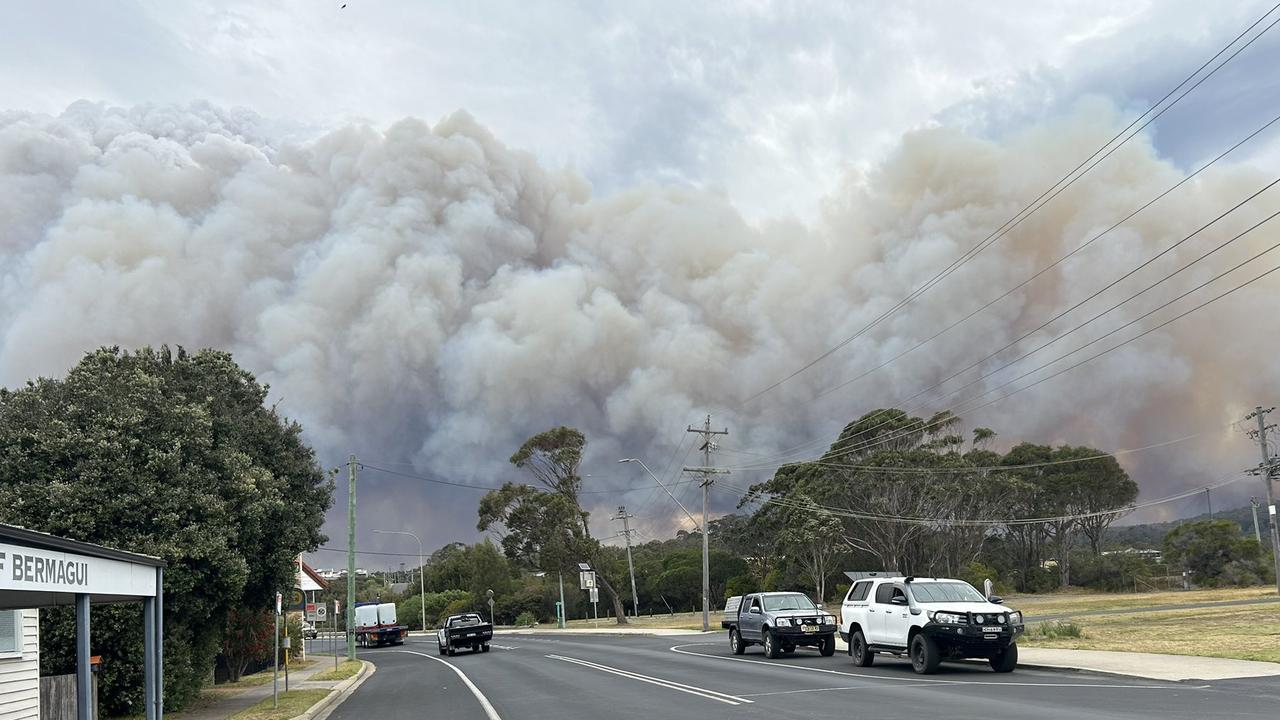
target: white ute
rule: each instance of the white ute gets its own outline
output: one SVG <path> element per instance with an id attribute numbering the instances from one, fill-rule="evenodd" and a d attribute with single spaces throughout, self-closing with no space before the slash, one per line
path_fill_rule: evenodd
<path id="1" fill-rule="evenodd" d="M 1017 638 L 1025 631 L 1021 613 L 1004 606 L 998 597 L 986 597 L 966 581 L 942 578 L 886 577 L 879 573 L 847 573 L 855 581 L 842 604 L 840 634 L 848 643 L 850 656 L 858 667 L 871 666 L 876 653 L 908 657 L 916 673 L 933 673 L 941 661 L 974 658 L 987 659 L 995 672 L 1011 672 L 1017 665 Z"/>

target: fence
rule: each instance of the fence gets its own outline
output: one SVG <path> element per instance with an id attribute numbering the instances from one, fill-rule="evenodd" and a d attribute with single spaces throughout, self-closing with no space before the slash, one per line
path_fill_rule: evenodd
<path id="1" fill-rule="evenodd" d="M 39 683 L 39 717 L 43 720 L 76 720 L 78 707 L 76 677 L 74 674 L 41 677 Z M 97 677 L 96 672 L 93 676 L 92 696 L 93 700 L 93 719 L 98 719 L 98 698 Z"/>

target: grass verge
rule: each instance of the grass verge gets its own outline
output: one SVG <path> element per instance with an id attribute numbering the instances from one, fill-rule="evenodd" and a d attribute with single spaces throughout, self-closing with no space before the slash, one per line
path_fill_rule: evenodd
<path id="1" fill-rule="evenodd" d="M 1280 662 L 1280 605 L 1253 606 L 1148 612 L 1148 613 L 1081 618 L 1067 625 L 1078 625 L 1081 637 L 1053 636 L 1038 631 L 1034 624 L 1019 643 L 1031 647 L 1140 652 Z"/>
<path id="2" fill-rule="evenodd" d="M 702 616 L 700 611 L 695 613 L 657 614 L 650 616 L 646 615 L 634 618 L 629 617 L 627 627 L 637 628 L 662 629 L 702 630 Z M 619 627 L 613 618 L 600 618 L 598 622 L 590 620 L 568 620 L 565 627 L 577 629 L 591 629 L 596 627 L 603 629 Z M 710 614 L 710 625 L 712 630 L 719 630 L 722 613 L 713 610 Z M 549 625 L 541 625 L 538 629 L 554 628 L 554 622 Z"/>
<path id="3" fill-rule="evenodd" d="M 273 708 L 273 699 L 269 697 L 250 707 L 232 716 L 229 720 L 283 720 L 300 715 L 329 694 L 330 690 L 324 689 L 293 690 L 279 695 L 279 708 Z"/>
<path id="4" fill-rule="evenodd" d="M 356 675 L 364 664 L 360 661 L 352 661 L 348 660 L 341 663 L 337 668 L 324 671 L 310 676 L 309 681 L 338 681 L 345 680 Z"/>
<path id="5" fill-rule="evenodd" d="M 1276 596 L 1273 587 L 1252 587 L 1203 590 L 1113 594 L 1103 593 L 1058 593 L 1039 595 L 1025 595 L 1006 598 L 1006 604 L 1021 611 L 1027 616 L 1068 615 L 1072 613 L 1136 609 L 1164 605 L 1176 605 L 1262 599 Z"/>

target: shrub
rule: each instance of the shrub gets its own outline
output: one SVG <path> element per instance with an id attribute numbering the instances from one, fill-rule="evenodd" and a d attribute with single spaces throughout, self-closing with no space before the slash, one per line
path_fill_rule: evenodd
<path id="1" fill-rule="evenodd" d="M 537 616 L 530 612 L 526 611 L 521 613 L 515 620 L 515 625 L 521 627 L 535 626 L 538 622 Z"/>
<path id="2" fill-rule="evenodd" d="M 1035 626 L 1029 633 L 1032 638 L 1049 640 L 1062 639 L 1077 639 L 1085 637 L 1083 630 L 1078 624 L 1068 621 L 1048 621 Z"/>

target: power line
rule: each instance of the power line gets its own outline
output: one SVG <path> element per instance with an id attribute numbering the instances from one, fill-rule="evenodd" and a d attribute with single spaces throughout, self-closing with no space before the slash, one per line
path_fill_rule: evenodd
<path id="1" fill-rule="evenodd" d="M 751 402 L 811 368 L 861 336 L 926 292 L 976 256 L 1089 172 L 1175 105 L 1274 26 L 1280 19 L 1275 20 L 1183 92 L 1179 96 L 1140 125 L 1130 134 L 1109 150 L 1106 149 L 1156 109 L 1276 10 L 1280 4 L 1276 4 L 1170 91 L 1161 99 L 1063 177 L 989 235 L 892 307 L 850 336 L 783 378 L 746 398 L 742 404 Z"/>
<path id="2" fill-rule="evenodd" d="M 982 409 L 1058 376 L 1131 343 L 1256 282 L 1279 270 L 1277 266 L 1258 275 L 1116 345 L 1094 354 L 1078 362 L 987 402 L 970 407 L 957 408 L 958 412 L 967 413 Z M 1052 365 L 1142 320 L 1169 305 L 1182 299 L 1280 246 L 1279 243 L 1135 319 L 1063 355 L 1049 361 L 964 402 L 972 402 Z M 879 438 L 866 442 L 859 448 L 842 452 L 842 455 L 870 448 L 923 431 L 940 421 L 928 421 L 884 438 Z"/>
<path id="3" fill-rule="evenodd" d="M 426 476 L 406 473 L 364 463 L 358 463 L 358 467 L 404 478 L 451 486 L 477 490 L 493 491 L 503 489 L 499 486 L 475 485 Z M 649 485 L 611 489 L 591 490 L 579 490 L 577 494 L 610 494 L 649 489 L 658 486 L 650 484 Z M 537 489 L 532 485 L 526 483 L 513 483 L 511 484 Z M 669 485 L 689 484 L 696 481 L 680 481 Z"/>
<path id="4" fill-rule="evenodd" d="M 1084 243 L 1039 270 L 1032 275 L 988 302 L 924 340 L 858 375 L 819 393 L 818 398 L 831 394 L 895 362 L 906 355 L 926 345 L 1021 289 L 1093 244 L 1200 174 L 1219 161 L 1272 126 L 1280 120 L 1280 115 L 1272 119 L 1147 202 L 1104 230 L 1095 235 Z"/>
<path id="5" fill-rule="evenodd" d="M 907 403 L 941 386 L 950 380 L 992 358 L 1085 304 L 1141 270 L 1221 220 L 1275 185 L 1280 182 L 1279 177 L 1196 230 L 1082 300 L 997 350 L 981 358 L 962 369 L 923 389 L 901 402 Z M 924 341 L 852 379 L 819 394 L 820 398 L 833 392 L 886 366 L 907 353 L 928 343 L 1023 286 L 1121 224 L 1122 220 L 1096 236 L 1088 242 L 1056 261 L 1011 290 L 940 331 Z M 1280 120 L 1280 116 L 1277 116 L 1210 162 L 1195 172 L 1198 173 L 1240 145 Z M 822 443 L 821 439 L 807 442 L 776 454 L 775 459 L 791 456 L 808 446 Z M 1127 217 L 1131 217 L 1143 208 L 1139 208 Z M 1172 191 L 1176 184 L 1161 195 Z M 838 449 L 834 446 L 829 450 L 833 451 Z M 881 425 L 891 421 L 886 419 Z M 1195 173 L 1182 181 L 1190 179 Z M 1149 206 L 1153 200 L 1142 207 Z M 1058 337 L 1065 337 L 1066 333 Z"/>

